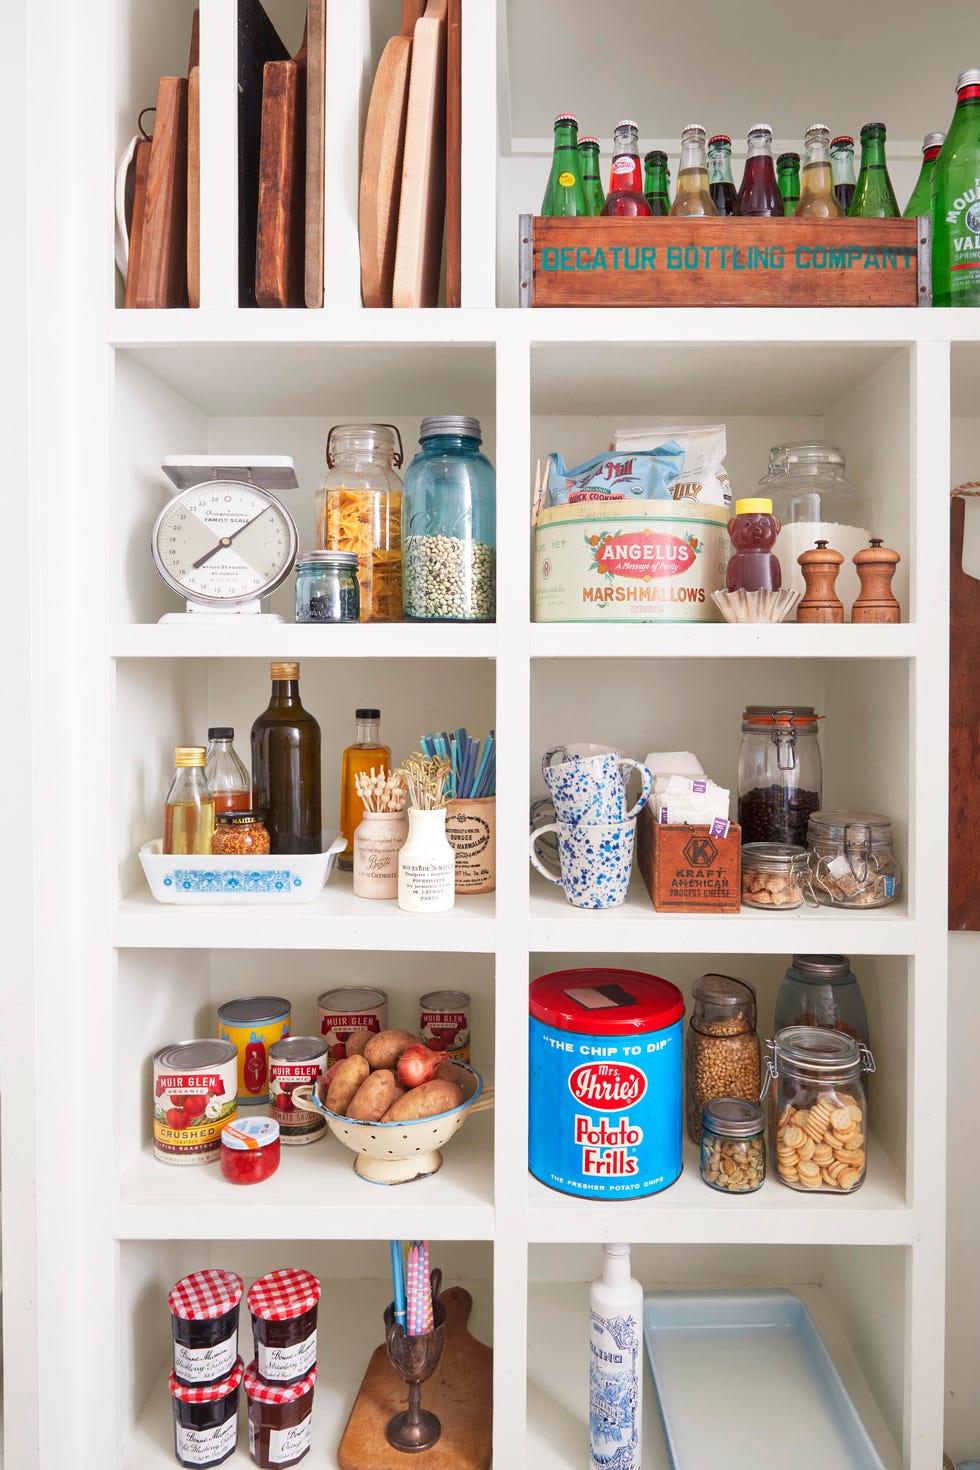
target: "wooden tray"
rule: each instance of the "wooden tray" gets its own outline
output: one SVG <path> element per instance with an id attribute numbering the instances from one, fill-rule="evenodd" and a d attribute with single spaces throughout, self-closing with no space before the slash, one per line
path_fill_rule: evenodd
<path id="1" fill-rule="evenodd" d="M 893 219 L 814 221 L 792 219 L 556 218 L 520 216 L 520 305 L 525 306 L 861 306 L 859 307 L 931 305 L 929 220 Z"/>
<path id="2" fill-rule="evenodd" d="M 442 1425 L 442 1436 L 433 1448 L 413 1457 L 388 1446 L 384 1430 L 391 1417 L 407 1405 L 407 1387 L 390 1365 L 385 1347 L 380 1345 L 373 1354 L 338 1449 L 339 1470 L 405 1470 L 406 1464 L 417 1464 L 425 1470 L 489 1470 L 491 1455 L 492 1396 L 492 1350 L 472 1337 L 466 1327 L 472 1306 L 472 1296 L 463 1288 L 453 1287 L 443 1291 L 440 1298 L 447 1312 L 446 1340 L 440 1364 L 432 1378 L 422 1385 L 422 1405 L 436 1414 Z"/>

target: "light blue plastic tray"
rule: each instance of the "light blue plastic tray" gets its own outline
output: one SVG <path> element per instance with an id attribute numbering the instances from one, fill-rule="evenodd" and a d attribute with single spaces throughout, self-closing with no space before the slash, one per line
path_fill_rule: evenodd
<path id="1" fill-rule="evenodd" d="M 804 1303 L 789 1290 L 763 1289 L 743 1291 L 651 1291 L 644 1294 L 644 1336 L 673 1470 L 759 1470 L 760 1466 L 792 1466 L 794 1470 L 885 1470 Z"/>

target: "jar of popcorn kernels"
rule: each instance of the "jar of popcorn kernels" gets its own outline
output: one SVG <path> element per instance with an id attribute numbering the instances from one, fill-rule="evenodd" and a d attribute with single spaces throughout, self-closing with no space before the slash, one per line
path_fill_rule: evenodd
<path id="1" fill-rule="evenodd" d="M 767 1077 L 762 1097 L 769 1096 L 772 1161 L 779 1181 L 796 1190 L 842 1194 L 852 1193 L 865 1181 L 867 1162 L 867 1106 L 863 1075 L 874 1070 L 874 1059 L 866 1046 L 844 1033 L 806 1026 L 782 1028 L 767 1045 Z"/>
<path id="2" fill-rule="evenodd" d="M 761 1085 L 760 1043 L 756 1031 L 756 994 L 750 983 L 733 977 L 709 973 L 700 977 L 692 987 L 692 1001 L 685 1051 L 685 1107 L 688 1133 L 693 1143 L 701 1144 L 702 1109 L 707 1101 L 724 1097 L 758 1102 Z"/>
<path id="3" fill-rule="evenodd" d="M 757 842 L 743 845 L 741 856 L 741 896 L 743 904 L 757 908 L 792 909 L 800 907 L 804 899 L 799 876 L 806 866 L 807 852 L 802 846 L 772 842 Z"/>
<path id="4" fill-rule="evenodd" d="M 705 1183 L 717 1190 L 730 1193 L 750 1193 L 760 1188 L 765 1179 L 766 1165 L 763 1109 L 758 1103 L 732 1098 L 721 1098 L 706 1103 L 703 1108 L 700 1165 L 701 1176 Z"/>

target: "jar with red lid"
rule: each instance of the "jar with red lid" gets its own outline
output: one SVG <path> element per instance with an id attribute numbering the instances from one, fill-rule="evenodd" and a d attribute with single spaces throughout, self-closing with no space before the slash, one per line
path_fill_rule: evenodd
<path id="1" fill-rule="evenodd" d="M 238 1357 L 230 1374 L 219 1383 L 190 1386 L 179 1383 L 172 1372 L 169 1380 L 173 1412 L 175 1457 L 182 1466 L 201 1468 L 220 1465 L 235 1452 L 237 1439 L 239 1394 L 243 1375 L 243 1360 Z"/>
<path id="2" fill-rule="evenodd" d="M 818 722 L 821 718 L 811 706 L 788 707 L 749 705 L 742 715 L 742 737 L 738 761 L 738 821 L 743 845 L 764 842 L 806 846 L 809 816 L 822 805 L 822 768 L 818 737 Z"/>
<path id="3" fill-rule="evenodd" d="M 269 1118 L 245 1118 L 225 1127 L 221 1136 L 221 1171 L 225 1178 L 236 1184 L 254 1184 L 269 1178 L 279 1167 L 281 1151 L 279 1123 Z"/>
<path id="4" fill-rule="evenodd" d="M 300 1380 L 290 1385 L 267 1382 L 258 1370 L 257 1363 L 253 1361 L 245 1371 L 244 1382 L 248 1403 L 249 1449 L 253 1462 L 264 1470 L 268 1467 L 282 1468 L 297 1464 L 306 1454 L 311 1445 L 313 1396 L 317 1373 L 316 1365 Z"/>
<path id="5" fill-rule="evenodd" d="M 274 1271 L 256 1281 L 248 1293 L 258 1374 L 268 1383 L 278 1385 L 293 1384 L 304 1378 L 315 1365 L 317 1357 L 317 1312 L 321 1289 L 319 1280 L 311 1273 L 302 1269 L 288 1268 Z"/>
<path id="6" fill-rule="evenodd" d="M 172 1320 L 173 1348 L 173 1375 L 178 1384 L 190 1387 L 212 1384 L 226 1379 L 239 1359 L 237 1348 L 240 1302 L 244 1289 L 242 1279 L 235 1273 L 221 1269 L 209 1268 L 192 1273 L 178 1281 L 169 1293 L 168 1302 Z"/>
<path id="7" fill-rule="evenodd" d="M 257 810 L 222 811 L 216 815 L 211 847 L 212 855 L 256 856 L 270 854 L 270 836 L 264 822 L 264 812 Z"/>

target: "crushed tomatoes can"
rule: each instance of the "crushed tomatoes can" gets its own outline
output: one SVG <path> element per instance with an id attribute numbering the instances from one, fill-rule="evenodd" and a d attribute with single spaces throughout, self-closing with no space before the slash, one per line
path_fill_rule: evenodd
<path id="1" fill-rule="evenodd" d="M 587 1198 L 620 1199 L 652 1195 L 672 1185 L 682 1170 L 682 1024 L 685 1006 L 681 992 L 671 982 L 644 972 L 604 969 L 558 971 L 533 981 L 530 990 L 529 1168 L 534 1177 L 559 1192 Z"/>
<path id="2" fill-rule="evenodd" d="M 190 1165 L 213 1163 L 219 1161 L 222 1129 L 237 1115 L 237 1087 L 238 1053 L 235 1045 L 217 1040 L 194 1040 L 162 1047 L 154 1056 L 153 1144 L 155 1158 L 169 1164 Z"/>
<path id="3" fill-rule="evenodd" d="M 322 993 L 318 998 L 318 1010 L 321 1035 L 328 1046 L 330 1063 L 346 1058 L 346 1041 L 353 1031 L 361 1029 L 379 1032 L 388 1027 L 388 994 L 383 990 L 364 987 L 344 987 Z"/>
<path id="4" fill-rule="evenodd" d="M 289 1000 L 273 996 L 252 996 L 226 1002 L 217 1009 L 218 1037 L 235 1045 L 238 1052 L 238 1105 L 264 1104 L 269 1102 L 268 1052 L 271 1046 L 290 1034 L 291 1004 Z"/>

